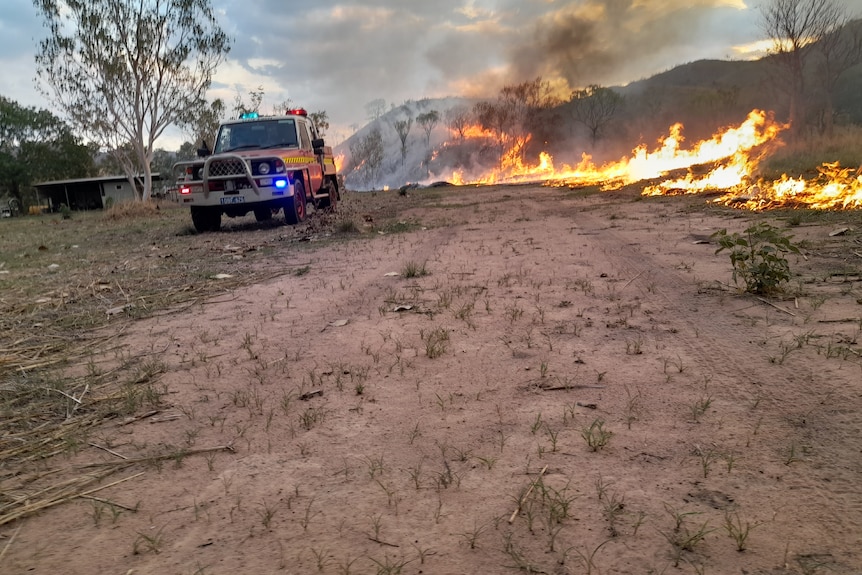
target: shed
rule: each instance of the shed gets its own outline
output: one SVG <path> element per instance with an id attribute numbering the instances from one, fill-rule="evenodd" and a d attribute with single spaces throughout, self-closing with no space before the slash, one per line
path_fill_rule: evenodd
<path id="1" fill-rule="evenodd" d="M 117 203 L 134 200 L 137 196 L 126 176 L 105 176 L 101 177 L 50 181 L 33 184 L 39 199 L 39 204 L 49 206 L 50 211 L 57 211 L 61 205 L 66 204 L 71 210 L 84 210 L 103 209 L 107 203 Z M 157 172 L 152 175 L 154 187 L 161 179 Z"/>

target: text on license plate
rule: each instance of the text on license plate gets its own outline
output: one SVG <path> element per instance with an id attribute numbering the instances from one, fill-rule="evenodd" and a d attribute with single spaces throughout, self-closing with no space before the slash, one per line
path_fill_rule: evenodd
<path id="1" fill-rule="evenodd" d="M 221 204 L 227 204 L 244 203 L 244 196 L 230 196 L 228 197 L 222 197 L 220 200 Z"/>

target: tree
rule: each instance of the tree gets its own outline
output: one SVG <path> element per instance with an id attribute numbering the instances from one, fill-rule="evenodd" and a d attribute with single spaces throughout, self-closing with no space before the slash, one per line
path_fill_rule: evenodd
<path id="1" fill-rule="evenodd" d="M 360 180 L 367 185 L 373 186 L 377 184 L 384 157 L 384 150 L 382 134 L 378 126 L 374 126 L 366 136 L 354 139 L 350 145 L 350 149 L 353 166 L 352 173 L 357 174 Z"/>
<path id="2" fill-rule="evenodd" d="M 290 98 L 286 98 L 273 106 L 272 111 L 273 115 L 284 115 L 286 111 L 294 108 L 294 101 Z M 262 87 L 258 89 L 261 91 L 261 100 L 263 91 Z"/>
<path id="3" fill-rule="evenodd" d="M 819 65 L 815 66 L 817 73 L 818 80 L 817 84 L 823 93 L 823 102 L 820 114 L 820 128 L 822 133 L 832 136 L 834 125 L 834 93 L 838 81 L 845 72 L 862 62 L 862 21 L 848 22 L 844 17 L 844 23 L 837 29 L 826 35 L 817 43 L 814 58 L 819 60 Z"/>
<path id="4" fill-rule="evenodd" d="M 405 107 L 404 109 L 406 113 L 406 118 L 395 121 L 393 125 L 401 143 L 402 167 L 405 164 L 408 147 L 407 146 L 407 139 L 413 123 L 413 119 L 412 114 L 409 109 Z"/>
<path id="5" fill-rule="evenodd" d="M 505 127 L 505 138 L 510 146 L 510 156 L 523 158 L 525 147 L 532 133 L 540 128 L 539 121 L 542 112 L 556 106 L 559 102 L 553 94 L 550 84 L 539 77 L 534 80 L 515 85 L 507 85 L 502 88 L 498 97 L 499 105 L 505 109 L 509 121 Z"/>
<path id="6" fill-rule="evenodd" d="M 798 134 L 802 127 L 805 110 L 806 83 L 805 76 L 805 60 L 811 52 L 808 47 L 816 44 L 842 27 L 847 21 L 846 11 L 834 0 L 770 0 L 761 7 L 760 26 L 766 37 L 772 41 L 771 53 L 774 61 L 780 71 L 779 78 L 789 99 L 789 116 L 792 132 Z"/>
<path id="7" fill-rule="evenodd" d="M 238 117 L 244 114 L 259 113 L 264 97 L 265 93 L 262 85 L 248 92 L 249 102 L 247 105 L 238 88 L 234 100 L 234 114 Z M 284 103 L 277 105 L 282 107 L 281 113 L 292 105 L 291 99 L 287 99 Z"/>
<path id="8" fill-rule="evenodd" d="M 499 148 L 499 159 L 502 164 L 507 138 L 507 127 L 511 122 L 510 109 L 498 102 L 482 101 L 476 103 L 473 108 L 473 114 L 482 129 L 492 134 Z"/>
<path id="9" fill-rule="evenodd" d="M 445 119 L 447 127 L 453 132 L 458 134 L 460 140 L 464 140 L 466 129 L 471 125 L 472 120 L 469 108 L 463 105 L 457 105 L 447 110 L 445 114 Z"/>
<path id="10" fill-rule="evenodd" d="M 35 181 L 85 177 L 94 174 L 93 150 L 79 141 L 67 124 L 48 111 L 23 106 L 0 95 L 0 197 L 8 195 L 14 198 L 23 205 L 30 203 L 30 185 Z"/>
<path id="11" fill-rule="evenodd" d="M 430 149 L 430 134 L 439 122 L 440 116 L 436 110 L 431 110 L 416 117 L 416 121 L 422 128 L 425 132 L 426 138 L 426 147 Z"/>
<path id="12" fill-rule="evenodd" d="M 169 125 L 187 123 L 190 114 L 199 108 L 216 69 L 230 49 L 230 40 L 218 25 L 209 0 L 33 0 L 48 30 L 48 37 L 40 41 L 36 57 L 37 77 L 53 91 L 53 100 L 79 134 L 116 154 L 130 183 L 135 184 L 142 173 L 139 199 L 148 199 L 152 190 L 151 164 L 155 142 Z M 123 153 L 124 144 L 130 144 L 130 153 Z"/>
<path id="13" fill-rule="evenodd" d="M 317 130 L 319 137 L 323 137 L 330 126 L 327 112 L 322 110 L 309 113 L 309 118 Z"/>
<path id="14" fill-rule="evenodd" d="M 187 130 L 195 144 L 200 144 L 204 143 L 211 148 L 215 145 L 215 140 L 220 125 L 225 116 L 225 105 L 223 100 L 216 99 L 211 102 L 201 101 L 195 111 L 191 116 L 187 123 Z"/>
<path id="15" fill-rule="evenodd" d="M 371 101 L 365 104 L 365 108 L 368 119 L 373 122 L 379 119 L 386 111 L 387 105 L 385 99 L 379 98 Z"/>
<path id="16" fill-rule="evenodd" d="M 542 131 L 550 121 L 547 112 L 560 102 L 553 94 L 550 84 L 539 77 L 534 80 L 515 85 L 504 86 L 494 101 L 482 101 L 474 105 L 471 117 L 486 131 L 491 133 L 499 148 L 499 156 L 501 165 L 508 160 L 522 160 L 525 153 L 526 145 L 532 136 L 533 132 Z"/>
<path id="17" fill-rule="evenodd" d="M 592 84 L 585 89 L 573 91 L 570 102 L 574 119 L 585 126 L 589 131 L 593 145 L 600 139 L 607 126 L 614 118 L 623 101 L 623 97 L 611 89 Z"/>
<path id="18" fill-rule="evenodd" d="M 154 149 L 152 164 L 151 165 L 153 173 L 159 173 L 163 189 L 165 185 L 171 185 L 171 181 L 173 177 L 172 170 L 174 163 L 179 161 L 177 152 L 167 151 L 161 148 Z"/>

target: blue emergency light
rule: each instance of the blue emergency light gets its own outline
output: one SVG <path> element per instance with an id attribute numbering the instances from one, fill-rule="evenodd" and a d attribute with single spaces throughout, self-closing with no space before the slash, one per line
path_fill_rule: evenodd
<path id="1" fill-rule="evenodd" d="M 283 189 L 287 187 L 287 181 L 288 180 L 279 178 L 274 181 L 274 184 L 277 189 Z"/>
<path id="2" fill-rule="evenodd" d="M 258 112 L 245 112 L 240 115 L 240 119 L 254 119 L 259 117 L 259 116 Z"/>

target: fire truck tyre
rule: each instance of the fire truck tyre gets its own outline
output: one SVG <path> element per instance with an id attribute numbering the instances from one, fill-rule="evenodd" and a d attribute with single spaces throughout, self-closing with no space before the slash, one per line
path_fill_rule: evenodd
<path id="1" fill-rule="evenodd" d="M 268 206 L 263 208 L 254 208 L 254 214 L 257 222 L 264 222 L 272 219 L 272 211 Z"/>
<path id="2" fill-rule="evenodd" d="M 336 209 L 338 197 L 337 187 L 336 183 L 332 179 L 328 179 L 325 187 L 327 190 L 330 197 L 321 201 L 321 208 L 329 208 L 333 213 Z"/>
<path id="3" fill-rule="evenodd" d="M 306 219 L 306 199 L 304 190 L 304 186 L 301 180 L 297 180 L 294 185 L 294 195 L 286 200 L 284 208 L 285 222 L 290 225 L 295 225 L 302 222 Z"/>
<path id="4" fill-rule="evenodd" d="M 191 207 L 191 215 L 194 227 L 199 233 L 219 231 L 221 223 L 221 214 L 220 210 L 207 207 Z"/>

